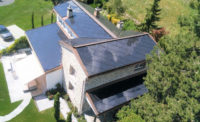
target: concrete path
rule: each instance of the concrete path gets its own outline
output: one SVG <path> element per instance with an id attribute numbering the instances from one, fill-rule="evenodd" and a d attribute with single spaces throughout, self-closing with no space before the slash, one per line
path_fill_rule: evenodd
<path id="1" fill-rule="evenodd" d="M 24 86 L 22 81 L 21 81 L 16 77 L 14 77 L 12 72 L 10 71 L 9 70 L 11 66 L 10 63 L 12 63 L 13 70 L 15 70 L 15 63 L 14 59 L 15 60 L 14 56 L 5 56 L 7 57 L 2 57 L 1 61 L 3 65 L 5 75 L 7 83 L 10 99 L 11 103 L 13 103 L 24 99 L 24 96 L 27 94 L 31 94 L 29 93 L 24 93 L 23 90 Z"/>
<path id="2" fill-rule="evenodd" d="M 35 102 L 39 112 L 46 110 L 53 107 L 54 101 L 55 100 L 50 100 L 44 95 L 39 95 L 41 96 L 34 97 Z"/>
<path id="3" fill-rule="evenodd" d="M 8 121 L 12 119 L 21 113 L 29 104 L 31 100 L 31 95 L 27 94 L 28 95 L 24 96 L 24 99 L 22 103 L 14 110 L 10 113 L 4 116 L 0 116 L 0 122 L 4 122 Z"/>
<path id="4" fill-rule="evenodd" d="M 32 97 L 30 93 L 24 93 L 23 90 L 23 83 L 19 80 L 14 78 L 12 73 L 8 70 L 10 67 L 10 62 L 13 62 L 13 57 L 11 56 L 6 56 L 8 57 L 3 57 L 2 56 L 1 61 L 3 65 L 4 70 L 7 83 L 9 94 L 11 102 L 11 103 L 22 100 L 22 103 L 15 109 L 10 113 L 4 116 L 0 116 L 0 122 L 4 122 L 8 121 L 12 119 L 18 115 L 27 107 L 30 102 Z"/>
<path id="5" fill-rule="evenodd" d="M 68 106 L 67 102 L 62 98 L 60 98 L 60 110 L 62 114 L 65 119 L 67 118 L 67 114 L 71 111 L 69 107 Z"/>
<path id="6" fill-rule="evenodd" d="M 0 0 L 0 6 L 5 6 L 13 3 L 15 0 Z"/>

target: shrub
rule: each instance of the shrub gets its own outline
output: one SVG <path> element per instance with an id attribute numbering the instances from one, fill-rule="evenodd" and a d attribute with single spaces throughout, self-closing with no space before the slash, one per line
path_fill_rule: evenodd
<path id="1" fill-rule="evenodd" d="M 55 96 L 54 104 L 54 108 L 55 112 L 54 110 L 54 116 L 57 121 L 60 119 L 60 100 L 59 102 L 60 93 L 58 92 Z"/>
<path id="2" fill-rule="evenodd" d="M 135 24 L 132 20 L 126 20 L 124 21 L 123 30 L 137 30 L 137 26 Z"/>
<path id="3" fill-rule="evenodd" d="M 0 51 L 0 55 L 8 55 L 17 51 L 17 50 L 30 47 L 26 37 L 24 36 L 18 39 L 16 39 L 14 43 L 8 47 Z"/>
<path id="4" fill-rule="evenodd" d="M 191 0 L 189 4 L 192 9 L 198 9 L 198 1 L 196 0 Z"/>
<path id="5" fill-rule="evenodd" d="M 108 13 L 107 18 L 110 22 L 111 20 L 111 15 L 109 14 Z"/>
<path id="6" fill-rule="evenodd" d="M 184 15 L 178 17 L 178 22 L 181 27 L 188 26 L 192 26 L 194 21 L 193 18 L 194 17 L 182 16 Z"/>
<path id="7" fill-rule="evenodd" d="M 117 25 L 118 22 L 120 22 L 120 19 L 116 19 L 115 17 L 112 17 L 111 20 L 112 23 L 116 25 Z"/>
<path id="8" fill-rule="evenodd" d="M 67 116 L 66 122 L 71 122 L 72 120 L 72 112 L 69 112 Z"/>
<path id="9" fill-rule="evenodd" d="M 161 38 L 165 35 L 169 33 L 164 29 L 166 28 L 159 28 L 161 29 L 152 30 L 152 35 L 157 42 L 161 39 L 159 38 Z"/>
<path id="10" fill-rule="evenodd" d="M 55 95 L 58 91 L 61 95 L 62 96 L 66 94 L 66 93 L 64 89 L 59 82 L 57 85 L 56 83 L 56 88 L 53 88 L 46 91 L 46 96 L 53 95 Z"/>

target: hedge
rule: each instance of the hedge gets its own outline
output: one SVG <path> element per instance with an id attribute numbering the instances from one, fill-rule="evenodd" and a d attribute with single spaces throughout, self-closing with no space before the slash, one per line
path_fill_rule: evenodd
<path id="1" fill-rule="evenodd" d="M 6 48 L 0 51 L 0 56 L 4 55 L 8 55 L 16 52 L 17 50 L 30 47 L 26 37 L 24 36 L 20 38 L 15 40 L 13 44 Z"/>

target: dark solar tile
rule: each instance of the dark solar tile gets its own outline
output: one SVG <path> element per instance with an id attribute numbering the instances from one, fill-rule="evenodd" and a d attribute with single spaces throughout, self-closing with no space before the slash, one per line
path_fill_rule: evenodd
<path id="1" fill-rule="evenodd" d="M 29 39 L 30 42 L 40 62 L 42 66 L 45 71 L 52 69 L 60 65 L 61 61 L 61 49 L 59 43 L 60 40 L 64 39 L 66 40 L 67 38 L 59 28 L 57 25 L 58 24 L 52 24 L 45 26 L 31 30 L 27 31 L 26 34 Z"/>
<path id="2" fill-rule="evenodd" d="M 146 56 L 147 53 L 148 55 L 156 44 L 148 35 L 142 35 L 144 36 L 137 37 L 133 37 L 129 39 L 125 39 L 117 40 L 109 42 L 98 44 L 87 46 L 77 48 L 78 51 L 82 60 L 88 71 L 89 75 L 93 75 L 96 74 L 110 70 L 124 66 L 138 62 L 142 60 L 145 60 Z"/>
<path id="3" fill-rule="evenodd" d="M 67 7 L 70 5 L 72 7 L 73 11 L 73 17 L 65 20 L 65 21 L 73 30 L 79 37 L 99 38 L 112 38 L 106 31 L 91 18 L 81 9 L 73 2 L 71 1 L 69 1 L 64 3 L 54 7 L 54 8 L 60 16 L 65 17 L 67 12 Z"/>

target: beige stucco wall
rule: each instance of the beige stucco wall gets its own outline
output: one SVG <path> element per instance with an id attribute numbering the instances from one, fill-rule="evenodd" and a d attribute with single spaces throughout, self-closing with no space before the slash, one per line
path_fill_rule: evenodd
<path id="1" fill-rule="evenodd" d="M 58 69 L 58 70 L 53 71 L 46 74 L 46 86 L 48 90 L 54 88 L 56 88 L 56 84 L 60 83 L 61 85 L 62 83 L 64 78 L 63 77 L 63 70 L 62 69 Z"/>
<path id="2" fill-rule="evenodd" d="M 66 90 L 73 104 L 77 107 L 79 112 L 81 113 L 82 111 L 82 104 L 84 93 L 84 84 L 87 77 L 86 76 L 82 68 L 77 59 L 72 52 L 71 52 L 67 49 L 63 47 L 62 48 L 62 60 L 64 76 L 64 82 Z M 71 75 L 69 71 L 70 67 L 70 64 L 75 70 L 75 74 L 73 75 Z M 73 86 L 73 89 L 69 89 L 69 83 L 70 81 Z"/>

